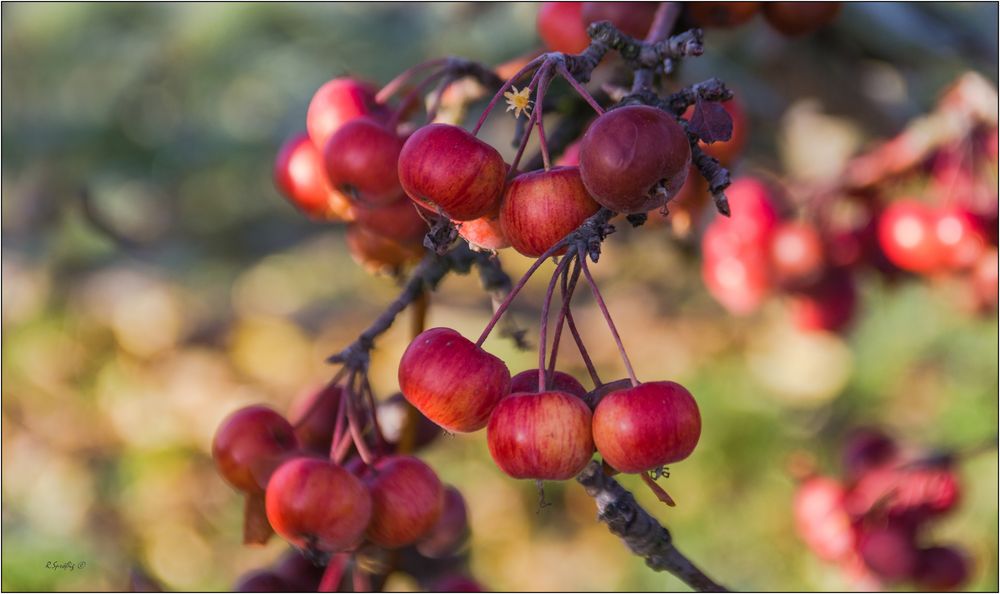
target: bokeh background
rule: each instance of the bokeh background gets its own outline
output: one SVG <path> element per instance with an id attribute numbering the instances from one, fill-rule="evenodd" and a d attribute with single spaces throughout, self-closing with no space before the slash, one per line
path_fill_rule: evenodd
<path id="1" fill-rule="evenodd" d="M 341 227 L 307 222 L 276 194 L 270 178 L 274 154 L 283 139 L 302 128 L 309 97 L 323 81 L 346 72 L 381 83 L 424 58 L 453 53 L 495 65 L 537 46 L 534 4 L 7 4 L 2 5 L 3 590 L 122 590 L 136 566 L 170 589 L 227 590 L 242 572 L 273 560 L 285 549 L 278 539 L 259 549 L 240 545 L 241 500 L 214 472 L 208 448 L 219 420 L 240 405 L 264 401 L 281 410 L 332 373 L 322 360 L 357 334 L 395 294 L 394 280 L 367 276 L 348 256 Z M 733 319 L 705 295 L 696 264 L 662 229 L 619 233 L 594 268 L 641 377 L 681 380 L 698 397 L 706 423 L 701 446 L 665 483 L 680 505 L 665 509 L 632 476 L 624 482 L 673 531 L 681 547 L 718 579 L 740 589 L 841 589 L 849 586 L 837 570 L 816 560 L 795 536 L 789 507 L 795 484 L 788 464 L 805 456 L 831 471 L 845 430 L 859 424 L 880 424 L 913 446 L 964 446 L 996 438 L 999 342 L 996 314 L 975 317 L 956 307 L 948 290 L 923 283 L 864 282 L 861 317 L 846 336 L 796 334 L 776 304 L 748 319 Z M 709 32 L 706 56 L 685 63 L 679 79 L 686 84 L 716 74 L 740 92 L 750 116 L 751 145 L 739 171 L 766 171 L 797 179 L 829 171 L 868 142 L 891 135 L 928 108 L 946 85 L 967 69 L 997 81 L 997 6 L 993 4 L 848 4 L 832 27 L 805 39 L 786 40 L 758 19 L 737 31 Z M 651 572 L 596 521 L 593 502 L 573 483 L 546 487 L 554 506 L 537 513 L 535 485 L 506 478 L 492 465 L 481 434 L 441 439 L 425 455 L 432 466 L 467 495 L 472 515 L 472 570 L 487 587 L 498 590 L 656 590 L 685 588 L 670 576 Z M 997 590 L 997 454 L 991 449 L 962 463 L 964 503 L 934 530 L 939 540 L 961 542 L 975 557 L 974 589 Z M 475 335 L 489 317 L 489 302 L 473 278 L 449 278 L 434 299 L 429 321 Z M 591 300 L 581 295 L 579 322 L 605 377 L 623 374 Z M 409 337 L 401 326 L 387 333 L 375 355 L 372 378 L 379 395 L 396 391 L 395 365 Z M 533 328 L 542 287 L 539 279 L 513 309 L 519 323 Z M 517 371 L 534 359 L 498 337 L 487 344 Z M 506 252 L 501 259 L 515 275 L 528 261 Z M 496 117 L 493 138 L 510 135 L 511 120 Z M 48 561 L 87 563 L 74 571 L 45 569 Z M 579 362 L 569 357 L 562 367 L 580 372 Z"/>

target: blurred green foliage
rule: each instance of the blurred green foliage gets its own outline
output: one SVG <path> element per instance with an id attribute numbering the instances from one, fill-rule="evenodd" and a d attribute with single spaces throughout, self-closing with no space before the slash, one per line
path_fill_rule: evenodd
<path id="1" fill-rule="evenodd" d="M 208 447 L 220 418 L 242 404 L 263 400 L 281 408 L 331 374 L 322 358 L 350 340 L 393 297 L 393 282 L 368 277 L 349 261 L 340 228 L 306 223 L 272 190 L 270 164 L 282 139 L 302 128 L 309 96 L 325 80 L 348 72 L 382 84 L 407 66 L 446 53 L 498 64 L 535 46 L 534 3 L 508 4 L 36 4 L 4 3 L 3 18 L 3 520 L 2 587 L 6 590 L 121 590 L 136 566 L 173 589 L 227 589 L 240 573 L 277 557 L 281 543 L 251 550 L 240 546 L 240 501 L 214 473 Z M 789 508 L 794 486 L 788 460 L 806 454 L 833 473 L 843 432 L 858 424 L 882 424 L 913 446 L 962 446 L 996 438 L 998 385 L 997 316 L 973 318 L 957 309 L 946 288 L 914 284 L 889 287 L 867 278 L 861 318 L 846 338 L 797 336 L 776 306 L 749 320 L 728 319 L 704 294 L 695 264 L 661 229 L 616 235 L 595 269 L 641 377 L 678 378 L 697 394 L 706 423 L 702 444 L 666 483 L 680 506 L 665 510 L 633 479 L 624 481 L 672 529 L 681 547 L 722 582 L 745 590 L 843 589 L 844 577 L 812 556 L 795 536 Z M 781 132 L 791 127 L 787 108 L 811 97 L 859 143 L 891 134 L 931 106 L 942 87 L 969 68 L 996 81 L 997 7 L 993 4 L 878 4 L 848 5 L 835 25 L 805 40 L 784 40 L 757 19 L 740 30 L 708 33 L 708 53 L 680 70 L 684 83 L 717 74 L 740 92 L 751 116 L 751 147 L 745 169 L 783 170 Z M 473 570 L 488 587 L 499 590 L 683 589 L 671 576 L 651 572 L 593 520 L 593 503 L 573 484 L 547 486 L 555 505 L 536 515 L 534 485 L 507 479 L 491 464 L 481 434 L 440 440 L 427 454 L 432 466 L 467 495 L 473 524 Z M 938 528 L 940 539 L 963 543 L 976 558 L 974 589 L 997 589 L 997 459 L 995 449 L 962 465 L 966 491 L 962 509 Z M 472 278 L 445 281 L 429 320 L 474 335 L 488 318 L 488 304 Z M 394 328 L 379 345 L 371 378 L 381 395 L 395 391 L 395 365 L 406 343 L 405 328 Z M 622 373 L 592 302 L 582 297 L 579 322 L 604 374 Z M 532 366 L 534 357 L 495 337 L 487 344 L 516 371 Z M 533 322 L 542 288 L 532 285 L 513 312 L 527 326 Z M 136 246 L 116 244 L 86 214 L 86 203 Z M 46 569 L 48 561 L 88 563 L 75 571 Z M 523 258 L 502 255 L 512 274 L 525 269 Z M 802 368 L 823 371 L 803 380 Z"/>

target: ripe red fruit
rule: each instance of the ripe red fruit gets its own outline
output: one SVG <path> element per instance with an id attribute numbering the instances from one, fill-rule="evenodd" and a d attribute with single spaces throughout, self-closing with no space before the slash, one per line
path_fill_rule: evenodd
<path id="1" fill-rule="evenodd" d="M 541 170 L 522 174 L 515 177 L 507 187 L 500 209 L 500 221 L 505 234 L 515 250 L 528 257 L 538 257 L 560 240 L 580 226 L 589 217 L 601 208 L 591 197 L 584 186 L 577 167 L 556 167 L 547 171 Z"/>
<path id="2" fill-rule="evenodd" d="M 583 2 L 542 2 L 537 17 L 537 27 L 538 33 L 544 43 L 550 50 L 560 52 L 572 54 L 580 53 L 589 46 L 590 39 L 586 32 L 582 17 Z"/>
<path id="3" fill-rule="evenodd" d="M 442 512 L 438 520 L 425 536 L 417 543 L 416 548 L 420 554 L 430 558 L 442 558 L 454 554 L 463 543 L 469 533 L 468 518 L 465 500 L 459 491 L 454 486 L 447 486 L 444 491 L 444 499 Z"/>
<path id="4" fill-rule="evenodd" d="M 981 225 L 975 216 L 965 209 L 958 207 L 952 207 L 943 209 L 936 213 L 936 219 L 934 225 L 934 231 L 943 251 L 943 264 L 953 269 L 966 269 L 974 265 L 987 248 L 987 242 Z"/>
<path id="5" fill-rule="evenodd" d="M 716 301 L 732 314 L 739 316 L 747 315 L 757 310 L 769 294 L 771 289 L 768 264 L 764 253 L 749 248 L 741 252 L 734 252 L 722 255 L 710 255 L 708 247 L 704 247 L 705 254 L 702 263 L 702 278 L 708 291 Z M 711 237 L 717 235 L 711 225 L 703 237 L 703 246 L 713 243 Z"/>
<path id="6" fill-rule="evenodd" d="M 359 544 L 372 516 L 372 499 L 365 485 L 348 471 L 326 460 L 314 458 L 297 458 L 282 465 L 273 475 L 266 490 L 266 508 L 268 520 L 275 531 L 294 546 L 328 552 L 336 552 L 349 549 Z"/>
<path id="7" fill-rule="evenodd" d="M 287 140 L 282 146 L 276 158 L 273 173 L 275 186 L 292 204 L 311 217 L 319 219 L 328 219 L 349 218 L 349 209 L 344 198 L 332 189 L 328 181 L 323 167 L 322 156 L 305 133 L 301 133 Z"/>
<path id="8" fill-rule="evenodd" d="M 407 400 L 427 417 L 445 429 L 454 432 L 469 432 L 484 428 L 490 415 L 499 400 L 509 393 L 510 373 L 503 361 L 450 328 L 432 328 L 418 335 L 410 344 L 401 358 L 398 375 L 400 388 Z"/>
<path id="9" fill-rule="evenodd" d="M 659 109 L 640 105 L 631 105 L 606 112 L 593 122 L 582 139 L 580 149 L 580 173 L 584 184 L 592 197 L 603 206 L 615 211 L 628 214 L 645 212 L 662 206 L 680 190 L 686 179 L 691 156 L 687 135 L 673 117 Z M 662 183 L 662 192 L 653 191 Z"/>
<path id="10" fill-rule="evenodd" d="M 806 544 L 822 559 L 832 561 L 842 559 L 851 554 L 855 543 L 855 539 L 850 517 L 844 507 L 845 493 L 839 482 L 827 477 L 814 477 L 808 479 L 799 486 L 794 498 L 793 507 L 797 531 Z"/>
<path id="11" fill-rule="evenodd" d="M 795 36 L 807 34 L 819 29 L 831 22 L 838 14 L 840 7 L 840 2 L 766 2 L 763 6 L 763 15 L 770 25 L 787 36 Z"/>
<path id="12" fill-rule="evenodd" d="M 689 17 L 699 26 L 707 28 L 732 28 L 747 22 L 758 12 L 760 2 L 692 2 L 686 5 Z"/>
<path id="13" fill-rule="evenodd" d="M 956 507 L 960 494 L 958 479 L 953 470 L 945 466 L 925 466 L 900 467 L 892 466 L 873 469 L 862 476 L 852 488 L 846 501 L 847 510 L 853 515 L 860 516 L 877 506 L 892 518 L 910 518 L 921 519 L 946 513 Z"/>
<path id="14" fill-rule="evenodd" d="M 781 224 L 776 227 L 771 237 L 769 253 L 772 275 L 779 285 L 789 288 L 799 288 L 811 285 L 821 277 L 825 265 L 823 241 L 817 229 L 809 223 L 789 221 Z"/>
<path id="15" fill-rule="evenodd" d="M 583 2 L 582 15 L 584 25 L 605 20 L 610 21 L 623 33 L 637 39 L 644 39 L 652 23 L 657 7 L 657 3 L 643 2 Z"/>
<path id="16" fill-rule="evenodd" d="M 891 523 L 887 525 L 861 528 L 858 538 L 858 552 L 865 564 L 871 571 L 882 579 L 891 582 L 904 581 L 912 575 L 917 565 L 918 556 L 912 532 L 904 526 Z"/>
<path id="17" fill-rule="evenodd" d="M 460 236 L 468 242 L 473 249 L 490 250 L 497 250 L 505 248 L 511 245 L 503 230 L 499 213 L 492 215 L 485 215 L 474 220 L 462 222 L 458 221 L 455 222 Z"/>
<path id="18" fill-rule="evenodd" d="M 879 218 L 878 235 L 880 245 L 890 262 L 902 269 L 920 273 L 927 273 L 935 270 L 942 264 L 944 257 L 944 249 L 935 230 L 936 219 L 933 210 L 924 204 L 913 200 L 904 199 L 895 201 L 886 208 Z"/>
<path id="19" fill-rule="evenodd" d="M 396 272 L 408 264 L 418 260 L 423 256 L 424 251 L 420 243 L 405 245 L 398 243 L 392 239 L 378 235 L 359 225 L 350 225 L 346 234 L 347 245 L 353 259 L 371 273 L 389 273 Z"/>
<path id="20" fill-rule="evenodd" d="M 977 301 L 985 308 L 996 308 L 998 301 L 998 267 L 998 252 L 995 247 L 985 252 L 980 258 L 972 272 L 972 282 Z"/>
<path id="21" fill-rule="evenodd" d="M 311 451 L 321 454 L 329 454 L 342 391 L 341 386 L 333 384 L 312 392 L 293 403 L 289 413 L 297 438 L 302 445 Z"/>
<path id="22" fill-rule="evenodd" d="M 375 102 L 375 89 L 367 83 L 349 78 L 335 78 L 322 85 L 315 93 L 310 102 L 307 113 L 307 127 L 309 135 L 316 147 L 322 149 L 333 134 L 346 122 L 365 115 L 382 113 L 383 108 Z"/>
<path id="23" fill-rule="evenodd" d="M 936 546 L 921 550 L 918 556 L 914 578 L 915 582 L 925 591 L 952 591 L 960 589 L 967 581 L 971 572 L 970 563 L 966 554 L 955 547 Z"/>
<path id="24" fill-rule="evenodd" d="M 491 456 L 499 468 L 512 477 L 545 480 L 565 480 L 573 477 L 583 469 L 592 457 L 594 445 L 591 435 L 592 412 L 579 397 L 560 391 L 533 392 L 513 393 L 499 402 L 490 418 L 487 433 L 488 444 Z"/>
<path id="25" fill-rule="evenodd" d="M 247 493 L 262 493 L 274 469 L 287 459 L 288 455 L 300 447 L 292 426 L 282 415 L 265 406 L 250 406 L 235 411 L 222 422 L 214 436 L 212 452 L 219 472 L 225 480 L 238 489 Z"/>
<path id="26" fill-rule="evenodd" d="M 399 181 L 407 194 L 419 204 L 435 212 L 439 208 L 452 219 L 460 221 L 472 220 L 496 211 L 503 191 L 507 167 L 498 151 L 460 127 L 444 124 L 433 124 L 420 128 L 407 139 L 399 155 L 398 170 Z"/>
<path id="27" fill-rule="evenodd" d="M 385 206 L 403 198 L 403 191 L 398 179 L 397 166 L 400 151 L 404 141 L 393 131 L 380 122 L 370 117 L 360 117 L 342 125 L 328 140 L 323 150 L 323 161 L 331 185 L 360 204 L 368 206 Z"/>
<path id="28" fill-rule="evenodd" d="M 430 532 L 441 515 L 444 502 L 444 488 L 436 474 L 427 464 L 412 456 L 389 456 L 375 463 L 373 471 L 365 478 L 371 493 L 373 512 L 372 520 L 368 527 L 367 536 L 373 543 L 386 548 L 396 548 L 412 544 Z"/>
<path id="29" fill-rule="evenodd" d="M 841 459 L 845 477 L 851 481 L 858 479 L 870 470 L 884 466 L 893 462 L 898 454 L 898 448 L 893 439 L 878 429 L 860 429 L 853 432 L 847 440 L 842 449 Z"/>
<path id="30" fill-rule="evenodd" d="M 710 242 L 707 238 L 703 242 L 703 251 L 706 257 L 721 254 L 729 255 L 749 249 L 758 250 L 765 250 L 772 234 L 780 220 L 775 199 L 769 186 L 754 178 L 744 177 L 734 181 L 726 191 L 731 210 L 731 217 L 716 217 L 709 227 L 715 235 Z"/>
<path id="31" fill-rule="evenodd" d="M 408 199 L 403 198 L 389 205 L 374 207 L 356 206 L 354 210 L 356 224 L 373 233 L 407 246 L 416 245 L 422 245 L 423 238 L 427 233 L 429 226 L 424 217 L 433 217 L 432 213 L 425 211 Z"/>
<path id="32" fill-rule="evenodd" d="M 593 416 L 593 436 L 596 447 L 606 462 L 621 472 L 643 472 L 682 460 L 689 456 L 697 444 L 701 431 L 701 420 L 697 404 L 689 391 L 679 384 L 669 381 L 645 383 L 606 395 L 597 406 Z"/>
<path id="33" fill-rule="evenodd" d="M 857 305 L 857 289 L 852 274 L 842 269 L 831 269 L 816 285 L 794 295 L 791 300 L 792 317 L 796 327 L 804 331 L 837 331 L 843 329 L 853 320 Z"/>
<path id="34" fill-rule="evenodd" d="M 556 370 L 547 384 L 547 389 L 568 393 L 583 398 L 587 396 L 587 391 L 578 380 L 568 373 Z M 510 393 L 525 392 L 538 392 L 538 369 L 530 369 L 521 372 L 512 377 L 510 387 Z"/>

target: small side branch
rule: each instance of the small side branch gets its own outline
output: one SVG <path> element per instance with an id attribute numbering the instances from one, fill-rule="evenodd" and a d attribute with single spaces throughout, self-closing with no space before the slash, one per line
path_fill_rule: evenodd
<path id="1" fill-rule="evenodd" d="M 674 546 L 670 532 L 638 504 L 633 495 L 611 477 L 604 474 L 600 463 L 593 461 L 575 478 L 597 504 L 599 520 L 608 525 L 610 531 L 623 540 L 633 553 L 644 558 L 648 566 L 657 571 L 667 571 L 698 592 L 727 592 L 726 588 L 716 582 L 696 566 Z"/>

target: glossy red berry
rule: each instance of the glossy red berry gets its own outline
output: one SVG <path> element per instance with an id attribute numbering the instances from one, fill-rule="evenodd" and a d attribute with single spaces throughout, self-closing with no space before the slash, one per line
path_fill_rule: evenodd
<path id="1" fill-rule="evenodd" d="M 850 517 L 845 508 L 845 490 L 836 480 L 826 477 L 813 477 L 808 479 L 799 486 L 793 502 L 793 508 L 797 531 L 806 544 L 822 559 L 831 561 L 840 560 L 850 555 L 855 544 L 855 538 Z"/>
<path id="2" fill-rule="evenodd" d="M 918 555 L 912 531 L 908 527 L 893 523 L 861 528 L 857 544 L 859 554 L 867 567 L 880 578 L 889 582 L 897 582 L 904 581 L 912 575 L 918 563 Z"/>
<path id="3" fill-rule="evenodd" d="M 422 245 L 423 239 L 429 228 L 428 220 L 434 215 L 421 208 L 408 199 L 403 198 L 389 205 L 374 207 L 356 206 L 354 210 L 356 224 L 375 234 L 407 246 Z"/>
<path id="4" fill-rule="evenodd" d="M 759 11 L 760 2 L 690 2 L 685 5 L 689 16 L 698 26 L 708 28 L 732 28 L 748 22 Z"/>
<path id="5" fill-rule="evenodd" d="M 441 514 L 435 524 L 416 545 L 417 550 L 420 554 L 430 558 L 443 558 L 453 554 L 459 549 L 468 536 L 469 531 L 468 516 L 465 499 L 455 487 L 447 486 L 444 491 L 444 500 Z"/>
<path id="6" fill-rule="evenodd" d="M 601 208 L 591 197 L 584 186 L 577 167 L 556 167 L 546 171 L 542 170 L 521 174 L 514 178 L 507 187 L 500 209 L 500 220 L 504 233 L 516 251 L 528 257 L 538 257 L 578 227 Z"/>
<path id="7" fill-rule="evenodd" d="M 967 583 L 971 572 L 971 565 L 967 555 L 957 547 L 935 546 L 920 551 L 917 560 L 914 581 L 923 589 L 927 591 L 953 591 L 958 590 Z"/>
<path id="8" fill-rule="evenodd" d="M 338 190 L 360 204 L 371 207 L 388 205 L 405 197 L 398 178 L 398 158 L 404 140 L 382 123 L 370 117 L 359 117 L 344 124 L 329 139 L 323 149 L 323 159 L 329 182 Z"/>
<path id="9" fill-rule="evenodd" d="M 602 21 L 611 21 L 613 25 L 625 34 L 637 39 L 644 39 L 652 23 L 657 7 L 656 3 L 642 2 L 584 2 L 582 10 L 583 24 L 588 25 L 592 23 Z"/>
<path id="10" fill-rule="evenodd" d="M 433 328 L 422 333 L 413 340 L 401 358 L 398 375 L 400 388 L 407 400 L 427 417 L 448 431 L 459 432 L 471 432 L 485 427 L 496 404 L 509 393 L 510 373 L 503 361 L 450 328 Z"/>
<path id="11" fill-rule="evenodd" d="M 768 263 L 765 253 L 748 247 L 741 251 L 735 250 L 719 255 L 711 255 L 708 246 L 714 242 L 714 237 L 721 234 L 711 225 L 703 237 L 703 244 L 705 253 L 702 263 L 702 278 L 708 291 L 716 301 L 732 314 L 739 316 L 747 315 L 757 310 L 770 293 L 771 285 Z"/>
<path id="12" fill-rule="evenodd" d="M 490 454 L 499 468 L 514 478 L 546 480 L 566 480 L 578 474 L 592 457 L 594 445 L 591 433 L 592 414 L 586 404 L 577 396 L 558 391 L 512 393 L 498 404 L 490 418 L 487 433 Z"/>
<path id="13" fill-rule="evenodd" d="M 429 533 L 441 515 L 444 502 L 444 487 L 434 471 L 425 463 L 412 456 L 392 456 L 381 459 L 365 478 L 370 490 L 373 506 L 373 516 L 367 532 L 368 538 L 377 545 L 388 548 L 397 548 L 412 544 Z"/>
<path id="14" fill-rule="evenodd" d="M 433 124 L 420 128 L 407 139 L 399 155 L 398 170 L 399 181 L 407 194 L 419 204 L 433 211 L 439 209 L 454 220 L 463 221 L 472 220 L 496 211 L 504 188 L 507 167 L 500 153 L 462 128 L 445 124 Z"/>
<path id="15" fill-rule="evenodd" d="M 287 200 L 310 217 L 321 219 L 332 219 L 345 218 L 349 212 L 345 198 L 334 191 L 329 184 L 323 165 L 322 156 L 305 133 L 300 133 L 286 141 L 282 146 L 276 158 L 273 173 L 275 186 Z"/>
<path id="16" fill-rule="evenodd" d="M 777 30 L 787 36 L 795 36 L 807 34 L 815 31 L 832 22 L 839 12 L 840 2 L 765 2 L 763 6 L 763 14 L 768 23 Z"/>
<path id="17" fill-rule="evenodd" d="M 769 257 L 772 275 L 776 283 L 787 288 L 801 288 L 809 286 L 821 278 L 825 265 L 825 258 L 823 240 L 815 226 L 808 223 L 791 221 L 779 224 L 773 232 L 769 246 Z"/>
<path id="18" fill-rule="evenodd" d="M 939 210 L 936 214 L 936 219 L 934 223 L 934 231 L 943 251 L 943 264 L 949 268 L 961 270 L 973 267 L 987 248 L 987 242 L 984 230 L 975 216 L 965 209 L 958 207 L 950 207 Z"/>
<path id="19" fill-rule="evenodd" d="M 691 454 L 698 442 L 701 432 L 701 419 L 697 404 L 689 391 L 679 384 L 667 381 L 645 383 L 606 395 L 597 406 L 593 416 L 593 436 L 595 444 L 605 461 L 619 471 L 631 473 L 646 471 L 683 460 Z"/>
<path id="20" fill-rule="evenodd" d="M 510 247 L 511 243 L 504 232 L 499 213 L 491 215 L 485 215 L 479 218 L 466 222 L 455 221 L 460 236 L 467 241 L 473 249 L 488 250 L 497 250 Z"/>
<path id="21" fill-rule="evenodd" d="M 312 97 L 307 112 L 307 127 L 310 138 L 318 149 L 322 149 L 330 138 L 343 124 L 356 118 L 372 114 L 380 114 L 385 110 L 375 102 L 375 89 L 367 83 L 350 78 L 343 77 L 330 80 L 319 88 Z"/>
<path id="22" fill-rule="evenodd" d="M 691 156 L 687 135 L 673 117 L 661 110 L 649 106 L 631 105 L 606 112 L 593 122 L 582 139 L 580 149 L 580 173 L 584 184 L 591 195 L 599 204 L 617 212 L 630 213 L 642 213 L 662 206 L 680 190 L 686 179 Z"/>
<path id="23" fill-rule="evenodd" d="M 329 552 L 337 552 L 349 549 L 359 544 L 372 516 L 372 499 L 365 485 L 347 470 L 324 459 L 312 458 L 297 458 L 282 465 L 273 475 L 267 487 L 266 498 L 267 517 L 274 531 L 296 547 Z"/>
<path id="24" fill-rule="evenodd" d="M 583 398 L 587 395 L 587 391 L 578 380 L 568 373 L 556 370 L 547 384 L 546 389 L 564 392 Z M 538 369 L 530 369 L 521 372 L 512 377 L 510 387 L 510 393 L 525 392 L 538 392 Z"/>
<path id="25" fill-rule="evenodd" d="M 540 37 L 549 50 L 572 54 L 580 53 L 589 46 L 590 40 L 582 16 L 583 2 L 542 2 L 537 17 L 537 29 Z"/>
<path id="26" fill-rule="evenodd" d="M 852 274 L 842 269 L 831 269 L 819 282 L 805 290 L 794 294 L 791 299 L 791 308 L 793 321 L 796 327 L 804 331 L 838 331 L 844 329 L 853 320 L 857 307 L 857 289 Z"/>
<path id="27" fill-rule="evenodd" d="M 212 453 L 219 472 L 225 480 L 238 489 L 247 493 L 262 493 L 272 472 L 294 452 L 300 447 L 292 426 L 282 415 L 265 406 L 249 406 L 236 411 L 226 418 L 219 427 L 213 440 Z"/>
<path id="28" fill-rule="evenodd" d="M 936 270 L 942 265 L 944 258 L 944 249 L 935 230 L 936 217 L 932 209 L 922 203 L 912 200 L 897 200 L 888 206 L 880 217 L 878 225 L 878 236 L 880 245 L 890 262 L 902 269 L 920 273 L 928 273 Z"/>
<path id="29" fill-rule="evenodd" d="M 858 517 L 877 507 L 890 517 L 921 519 L 946 513 L 956 508 L 960 495 L 960 487 L 954 471 L 946 466 L 919 465 L 915 466 L 890 466 L 872 469 L 857 480 L 850 491 L 846 503 L 849 512 Z"/>

